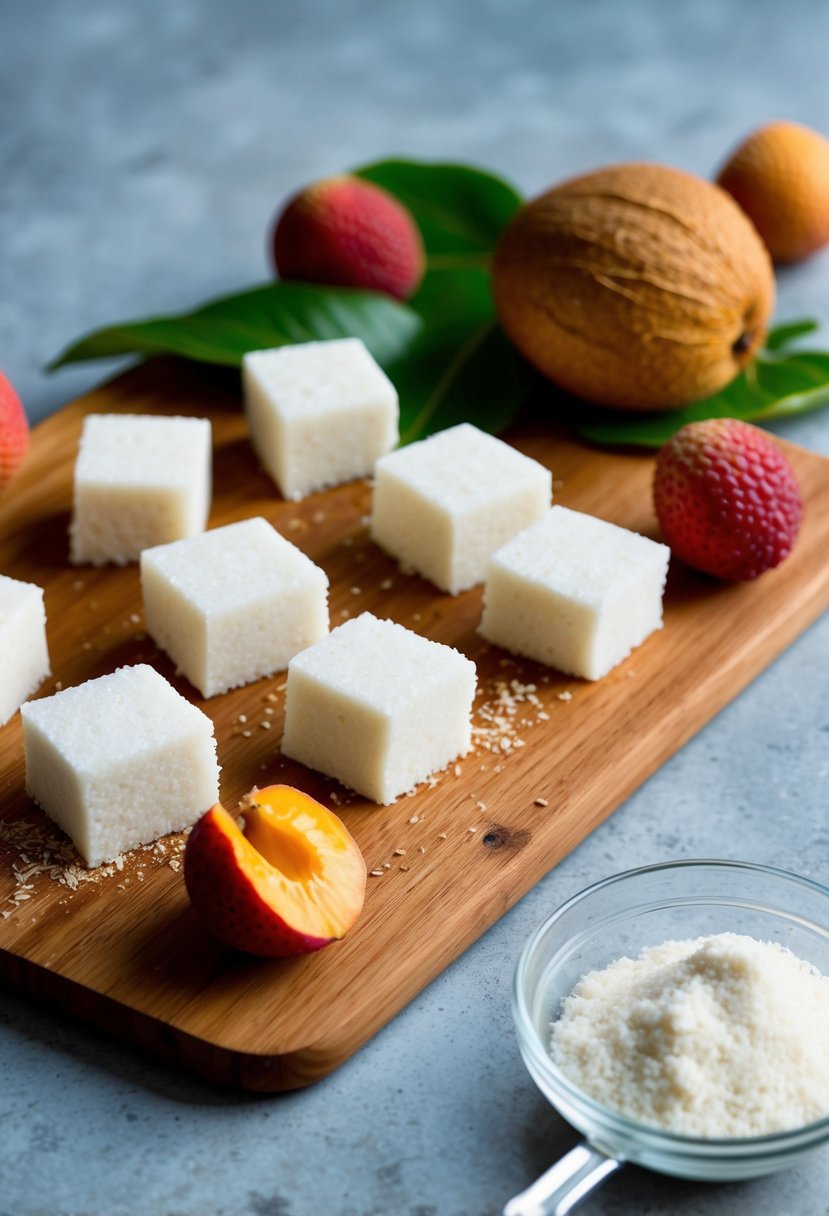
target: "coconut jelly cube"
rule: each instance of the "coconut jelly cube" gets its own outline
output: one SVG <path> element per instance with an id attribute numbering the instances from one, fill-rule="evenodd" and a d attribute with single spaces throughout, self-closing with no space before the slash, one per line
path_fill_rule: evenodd
<path id="1" fill-rule="evenodd" d="M 547 468 L 472 425 L 465 422 L 384 456 L 376 464 L 371 526 L 372 538 L 405 566 L 412 567 L 443 590 L 456 594 L 484 581 L 488 557 L 516 533 L 540 517 L 549 508 L 552 495 L 552 475 Z"/>
<path id="2" fill-rule="evenodd" d="M 542 518 L 508 542 L 490 560 L 484 592 L 484 608 L 480 631 L 486 638 L 515 653 L 543 662 L 566 673 L 596 681 L 662 625 L 662 599 L 669 558 L 668 547 L 621 527 L 589 515 L 556 505 Z"/>
<path id="3" fill-rule="evenodd" d="M 317 490 L 371 474 L 376 459 L 394 447 L 398 438 L 398 400 L 396 390 L 359 338 L 311 342 L 248 353 L 243 358 L 243 380 L 245 407 L 252 441 L 259 458 L 285 498 L 297 500 Z"/>
<path id="4" fill-rule="evenodd" d="M 468 751 L 471 740 L 471 708 L 476 686 L 476 665 L 452 648 L 421 637 L 401 625 L 365 613 L 335 628 L 329 635 L 296 656 L 288 666 L 283 753 L 338 780 L 375 802 L 387 804 Z"/>
<path id="5" fill-rule="evenodd" d="M 0 726 L 4 725 L 50 673 L 50 667 L 45 628 L 46 621 L 43 590 L 39 586 L 0 575 Z"/>
<path id="6" fill-rule="evenodd" d="M 218 767 L 212 721 L 147 664 L 127 667 L 25 705 L 22 710 L 27 792 L 70 837 L 89 866 L 94 867 L 129 849 L 190 825 L 218 799 Z"/>
<path id="7" fill-rule="evenodd" d="M 73 563 L 122 564 L 136 561 L 144 548 L 200 533 L 206 525 L 211 497 L 211 425 L 207 419 L 142 415 L 90 415 L 85 419 L 75 470 L 73 514 L 70 529 L 70 559 Z"/>
<path id="8" fill-rule="evenodd" d="M 143 551 L 140 563 L 142 588 L 148 632 L 206 698 L 284 669 L 295 654 L 328 633 L 327 576 L 308 557 L 276 531 L 265 519 L 257 517 L 208 531 L 201 535 Z"/>

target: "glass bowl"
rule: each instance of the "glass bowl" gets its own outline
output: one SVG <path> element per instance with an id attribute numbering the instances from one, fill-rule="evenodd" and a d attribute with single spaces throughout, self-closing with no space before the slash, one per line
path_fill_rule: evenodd
<path id="1" fill-rule="evenodd" d="M 550 1025 L 558 1015 L 561 1003 L 586 972 L 603 968 L 622 955 L 635 957 L 642 949 L 672 939 L 687 939 L 726 931 L 778 942 L 829 976 L 829 888 L 772 867 L 730 861 L 698 860 L 653 865 L 619 874 L 595 884 L 568 900 L 541 925 L 524 947 L 515 972 L 513 1010 L 521 1054 L 534 1081 L 560 1114 L 587 1138 L 582 1165 L 606 1174 L 625 1160 L 668 1175 L 708 1181 L 748 1179 L 786 1168 L 829 1139 L 829 1117 L 789 1131 L 743 1139 L 707 1139 L 688 1137 L 639 1123 L 601 1105 L 571 1082 L 554 1063 L 548 1051 Z M 507 1211 L 518 1212 L 531 1209 L 508 1206 Z M 532 1209 L 555 1212 L 569 1207 Z"/>

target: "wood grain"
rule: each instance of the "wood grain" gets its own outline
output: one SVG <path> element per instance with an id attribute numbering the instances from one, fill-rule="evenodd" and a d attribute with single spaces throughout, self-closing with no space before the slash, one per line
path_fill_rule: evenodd
<path id="1" fill-rule="evenodd" d="M 84 397 L 36 428 L 26 464 L 0 512 L 0 571 L 45 586 L 52 673 L 43 694 L 142 659 L 152 663 L 216 723 L 224 803 L 230 807 L 254 784 L 289 781 L 338 809 L 363 850 L 369 869 L 389 867 L 370 880 L 364 915 L 346 940 L 305 959 L 264 963 L 233 954 L 204 935 L 189 906 L 179 865 L 182 837 L 128 855 L 122 870 L 68 887 L 75 871 L 58 857 L 51 872 L 32 872 L 50 838 L 65 840 L 25 796 L 20 714 L 0 731 L 0 920 L 0 976 L 121 1038 L 224 1083 L 265 1091 L 302 1086 L 326 1074 L 360 1046 L 577 844 L 829 605 L 829 461 L 789 447 L 808 504 L 803 532 L 793 557 L 754 584 L 727 587 L 672 567 L 666 599 L 665 627 L 601 682 L 589 684 L 510 657 L 479 638 L 480 589 L 452 599 L 416 577 L 405 576 L 366 536 L 370 488 L 359 482 L 293 504 L 283 502 L 252 456 L 233 379 L 160 360 L 137 369 Z M 381 809 L 280 755 L 284 676 L 203 701 L 144 635 L 137 568 L 69 568 L 67 542 L 73 460 L 83 415 L 95 411 L 180 413 L 210 417 L 214 427 L 215 485 L 211 527 L 261 513 L 326 569 L 331 581 L 331 625 L 366 608 L 459 648 L 478 664 L 477 747 L 459 766 L 390 807 Z M 535 425 L 508 436 L 517 447 L 553 468 L 557 501 L 655 536 L 648 456 L 591 450 L 562 434 Z M 483 733 L 501 681 L 535 686 L 516 707 L 509 750 L 488 751 Z"/>

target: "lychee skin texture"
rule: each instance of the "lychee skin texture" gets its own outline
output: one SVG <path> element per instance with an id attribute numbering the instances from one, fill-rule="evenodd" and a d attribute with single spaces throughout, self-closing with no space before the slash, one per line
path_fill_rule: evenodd
<path id="1" fill-rule="evenodd" d="M 727 580 L 751 580 L 780 563 L 793 549 L 803 515 L 803 501 L 796 477 L 785 455 L 766 433 L 748 423 L 731 419 L 713 419 L 684 425 L 664 446 L 657 457 L 653 487 L 655 509 L 664 535 L 673 553 L 693 569 Z"/>
<path id="2" fill-rule="evenodd" d="M 829 241 L 829 141 L 820 133 L 797 123 L 779 121 L 767 125 L 754 132 L 735 151 L 718 174 L 717 183 L 730 193 L 754 224 L 776 263 L 796 262 L 814 253 Z"/>
<path id="3" fill-rule="evenodd" d="M 284 279 L 381 291 L 403 301 L 413 294 L 424 273 L 424 256 L 421 235 L 413 218 L 406 208 L 387 191 L 369 182 L 349 175 L 322 180 L 295 196 L 276 220 L 272 239 L 274 263 L 279 275 Z"/>
<path id="4" fill-rule="evenodd" d="M 28 449 L 29 441 L 29 424 L 19 397 L 6 376 L 0 371 L 0 494 L 5 490 L 16 473 Z"/>

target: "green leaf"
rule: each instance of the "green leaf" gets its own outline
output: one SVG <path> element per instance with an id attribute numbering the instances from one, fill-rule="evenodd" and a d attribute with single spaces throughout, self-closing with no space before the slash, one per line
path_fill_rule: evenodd
<path id="1" fill-rule="evenodd" d="M 410 342 L 422 324 L 416 312 L 381 293 L 294 283 L 277 282 L 216 300 L 196 311 L 124 323 L 96 331 L 70 346 L 50 364 L 48 370 L 84 360 L 132 354 L 170 354 L 208 363 L 238 366 L 247 351 L 307 341 L 354 336 L 362 338 L 379 363 L 387 364 Z"/>
<path id="2" fill-rule="evenodd" d="M 448 273 L 429 272 L 411 304 L 423 317 L 423 326 L 412 344 L 386 368 L 399 392 L 401 443 L 407 443 L 466 420 L 493 434 L 503 430 L 519 412 L 524 396 L 519 360 L 496 323 L 488 274 L 481 269 L 469 268 Z"/>
<path id="3" fill-rule="evenodd" d="M 776 352 L 791 344 L 803 336 L 816 332 L 819 328 L 819 323 L 810 319 L 790 322 L 777 326 L 768 333 L 764 347 L 767 351 Z"/>
<path id="4" fill-rule="evenodd" d="M 685 423 L 715 417 L 728 417 L 758 422 L 807 412 L 829 404 L 829 353 L 798 350 L 786 354 L 784 349 L 798 337 L 813 332 L 816 327 L 812 322 L 797 322 L 771 330 L 765 348 L 749 367 L 718 393 L 669 413 L 610 416 L 593 411 L 586 423 L 573 419 L 575 427 L 585 437 L 600 444 L 660 447 Z"/>
<path id="5" fill-rule="evenodd" d="M 410 209 L 422 233 L 430 270 L 445 269 L 472 265 L 485 266 L 501 232 L 523 201 L 521 195 L 507 182 L 489 173 L 466 165 L 425 163 L 400 160 L 385 160 L 356 169 L 354 174 L 388 190 Z"/>
<path id="6" fill-rule="evenodd" d="M 428 272 L 418 292 L 407 307 L 379 294 L 298 284 L 278 283 L 219 300 L 195 312 L 116 326 L 98 331 L 70 347 L 51 367 L 80 360 L 127 354 L 172 354 L 204 362 L 238 366 L 245 351 L 314 339 L 360 336 L 390 375 L 400 396 L 402 442 L 407 442 L 467 419 L 492 432 L 500 431 L 516 414 L 524 397 L 519 361 L 496 324 L 487 271 L 469 267 L 448 272 Z"/>

